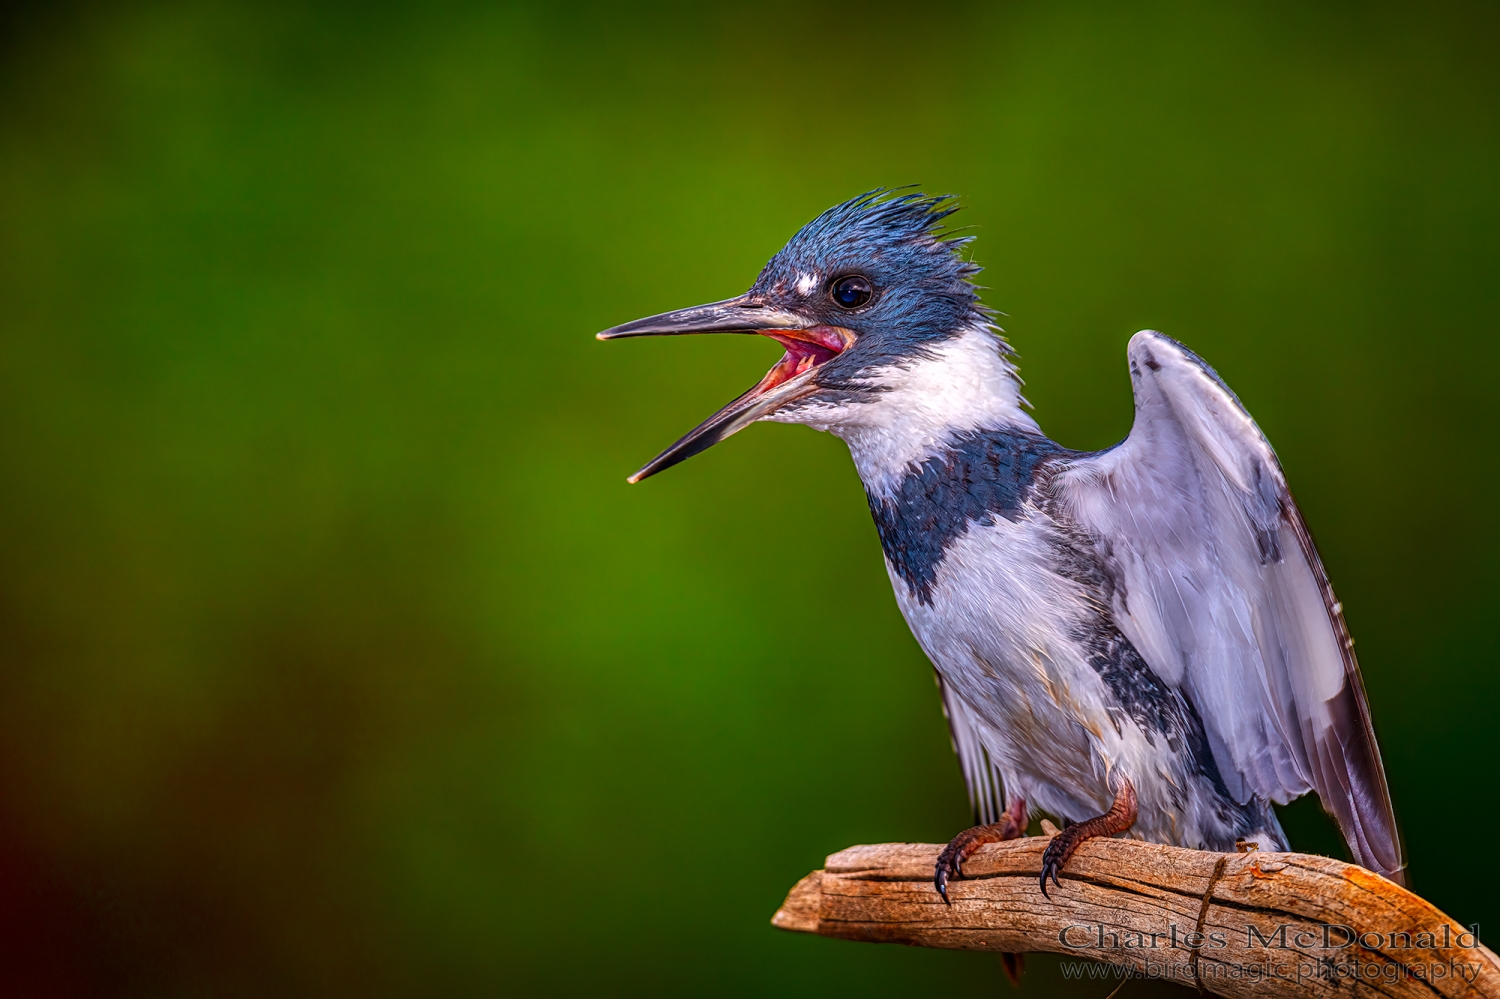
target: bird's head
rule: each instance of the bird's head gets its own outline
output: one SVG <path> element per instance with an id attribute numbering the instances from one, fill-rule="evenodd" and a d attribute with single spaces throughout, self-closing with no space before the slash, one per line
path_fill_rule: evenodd
<path id="1" fill-rule="evenodd" d="M 724 333 L 758 334 L 774 339 L 786 349 L 784 355 L 755 386 L 714 414 L 629 478 L 634 483 L 702 451 L 760 419 L 830 424 L 826 415 L 877 402 L 883 388 L 878 374 L 927 355 L 935 346 L 966 331 L 989 326 L 989 312 L 980 304 L 972 280 L 979 268 L 958 255 L 967 238 L 954 238 L 943 230 L 942 221 L 956 210 L 952 199 L 911 193 L 889 196 L 882 189 L 832 207 L 802 228 L 766 265 L 750 290 L 736 298 L 648 317 L 597 333 L 600 340 L 642 336 Z"/>

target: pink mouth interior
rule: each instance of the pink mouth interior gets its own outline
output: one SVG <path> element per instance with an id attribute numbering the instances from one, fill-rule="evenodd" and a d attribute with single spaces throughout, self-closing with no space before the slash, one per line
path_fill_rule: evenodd
<path id="1" fill-rule="evenodd" d="M 752 391 L 757 394 L 767 392 L 797 376 L 836 357 L 854 342 L 853 334 L 839 328 L 828 326 L 817 326 L 806 329 L 767 331 L 764 335 L 782 344 L 787 351 Z"/>

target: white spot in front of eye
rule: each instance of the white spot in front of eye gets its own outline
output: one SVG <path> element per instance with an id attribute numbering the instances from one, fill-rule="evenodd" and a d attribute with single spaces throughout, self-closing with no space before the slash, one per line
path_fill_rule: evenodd
<path id="1" fill-rule="evenodd" d="M 804 272 L 799 272 L 796 284 L 796 289 L 798 293 L 805 296 L 811 295 L 817 286 L 818 280 L 815 274 Z"/>

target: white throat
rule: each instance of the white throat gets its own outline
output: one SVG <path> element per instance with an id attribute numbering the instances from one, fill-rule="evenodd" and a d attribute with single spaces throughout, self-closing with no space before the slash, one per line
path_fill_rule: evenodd
<path id="1" fill-rule="evenodd" d="M 928 357 L 911 359 L 871 370 L 867 381 L 879 390 L 864 401 L 815 404 L 767 417 L 778 422 L 796 422 L 833 433 L 846 441 L 866 488 L 876 495 L 890 495 L 910 469 L 941 449 L 957 432 L 1008 427 L 1038 434 L 1037 422 L 1024 410 L 1019 377 L 1003 351 L 1002 341 L 986 328 L 973 328 L 932 348 Z"/>

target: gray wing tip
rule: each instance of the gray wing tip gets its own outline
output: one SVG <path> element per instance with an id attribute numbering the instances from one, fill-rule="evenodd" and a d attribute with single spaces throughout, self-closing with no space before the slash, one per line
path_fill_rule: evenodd
<path id="1" fill-rule="evenodd" d="M 1325 741 L 1321 762 L 1328 766 L 1316 783 L 1325 808 L 1334 815 L 1359 863 L 1391 879 L 1406 867 L 1404 850 L 1375 736 L 1356 674 L 1328 704 L 1332 715 L 1332 738 Z"/>

